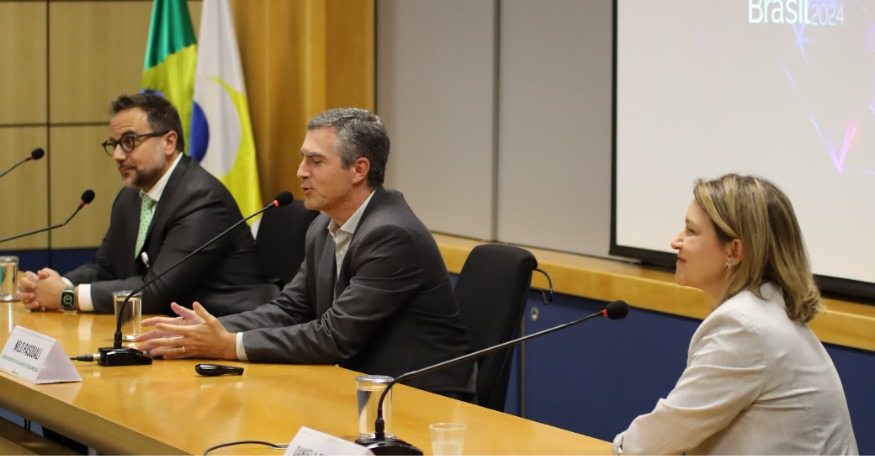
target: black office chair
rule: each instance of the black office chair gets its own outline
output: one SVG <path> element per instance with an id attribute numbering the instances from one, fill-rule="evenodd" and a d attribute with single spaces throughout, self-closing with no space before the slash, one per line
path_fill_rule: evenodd
<path id="1" fill-rule="evenodd" d="M 312 221 L 319 215 L 319 211 L 312 211 L 305 208 L 303 202 L 295 200 L 287 206 L 275 207 L 264 212 L 257 231 L 256 242 L 262 266 L 270 281 L 281 288 L 292 279 L 297 272 L 304 258 L 306 232 Z"/>
<path id="2" fill-rule="evenodd" d="M 458 277 L 454 290 L 460 309 L 461 319 L 468 329 L 469 338 L 474 351 L 504 342 L 512 339 L 520 327 L 533 272 L 537 267 L 537 261 L 531 252 L 514 246 L 488 244 L 476 246 L 469 254 Z M 479 359 L 476 383 L 476 404 L 495 410 L 504 411 L 513 353 L 513 346 L 487 355 Z"/>

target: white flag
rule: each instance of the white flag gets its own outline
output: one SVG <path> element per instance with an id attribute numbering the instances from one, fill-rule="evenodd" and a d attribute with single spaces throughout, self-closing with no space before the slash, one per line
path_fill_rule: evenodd
<path id="1" fill-rule="evenodd" d="M 194 103 L 192 116 L 190 153 L 207 170 L 221 180 L 233 195 L 244 216 L 262 209 L 254 143 L 245 86 L 234 25 L 228 0 L 204 0 L 199 35 L 194 90 Z"/>

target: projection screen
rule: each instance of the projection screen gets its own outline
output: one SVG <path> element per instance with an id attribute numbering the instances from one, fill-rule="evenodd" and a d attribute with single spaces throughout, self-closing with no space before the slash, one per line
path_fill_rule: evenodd
<path id="1" fill-rule="evenodd" d="M 669 240 L 681 230 L 695 179 L 716 177 L 727 172 L 755 174 L 772 180 L 789 195 L 799 218 L 814 269 L 824 292 L 875 298 L 875 243 L 870 232 L 875 226 L 875 11 L 875 0 L 615 0 L 614 185 L 611 253 L 667 267 L 675 263 Z"/>

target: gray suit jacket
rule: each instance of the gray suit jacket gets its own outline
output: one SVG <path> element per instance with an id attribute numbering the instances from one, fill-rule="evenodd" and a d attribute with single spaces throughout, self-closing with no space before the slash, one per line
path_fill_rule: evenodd
<path id="1" fill-rule="evenodd" d="M 136 289 L 242 218 L 239 208 L 224 185 L 188 156 L 183 156 L 170 177 L 152 219 L 142 251 L 148 255 L 150 265 L 144 264 L 140 256 L 135 260 L 134 248 L 139 225 L 140 199 L 138 189 L 122 188 L 112 206 L 110 225 L 94 259 L 64 275 L 75 284 L 90 283 L 95 313 L 113 313 L 112 291 Z M 269 284 L 260 266 L 254 241 L 248 226 L 243 224 L 236 229 L 192 257 L 143 291 L 143 313 L 171 313 L 170 303 L 174 301 L 190 308 L 193 301 L 202 302 L 213 315 L 225 315 L 255 308 L 255 303 L 271 300 L 279 291 L 276 286 Z"/>
<path id="2" fill-rule="evenodd" d="M 469 345 L 465 328 L 462 324 L 445 265 L 433 237 L 411 210 L 400 193 L 380 187 L 375 192 L 364 212 L 339 270 L 339 277 L 335 282 L 335 245 L 327 230 L 329 219 L 324 213 L 311 224 L 307 234 L 305 259 L 298 273 L 275 300 L 252 311 L 225 317 L 220 320 L 229 331 L 243 331 L 243 343 L 249 361 L 279 363 L 334 364 L 370 374 L 397 375 L 467 353 Z M 410 385 L 437 392 L 467 389 L 472 367 L 468 362 L 413 379 Z"/>
<path id="3" fill-rule="evenodd" d="M 695 333 L 690 344 L 687 367 L 669 397 L 659 400 L 653 412 L 637 417 L 628 429 L 614 439 L 614 453 L 622 443 L 623 454 L 811 454 L 857 454 L 858 450 L 841 381 L 826 350 L 807 325 L 791 321 L 786 314 L 784 301 L 779 289 L 770 283 L 762 286 L 763 301 L 747 290 L 724 302 L 705 319 Z"/>

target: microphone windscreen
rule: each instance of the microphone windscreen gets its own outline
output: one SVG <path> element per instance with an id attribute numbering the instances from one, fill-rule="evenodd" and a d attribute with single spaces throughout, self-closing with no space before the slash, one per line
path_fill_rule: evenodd
<path id="1" fill-rule="evenodd" d="M 606 316 L 610 319 L 623 319 L 628 314 L 629 310 L 628 304 L 625 301 L 619 300 L 609 303 L 606 307 Z"/>
<path id="2" fill-rule="evenodd" d="M 83 192 L 83 193 L 81 197 L 81 200 L 83 204 L 88 204 L 92 202 L 95 197 L 95 193 L 92 189 L 88 189 Z"/>
<path id="3" fill-rule="evenodd" d="M 35 160 L 37 160 L 43 157 L 45 153 L 44 149 L 41 148 L 37 148 L 32 151 L 30 155 L 30 159 Z"/>
<path id="4" fill-rule="evenodd" d="M 293 201 L 293 196 L 291 192 L 287 191 L 283 191 L 276 195 L 275 202 L 276 206 L 286 206 Z"/>

